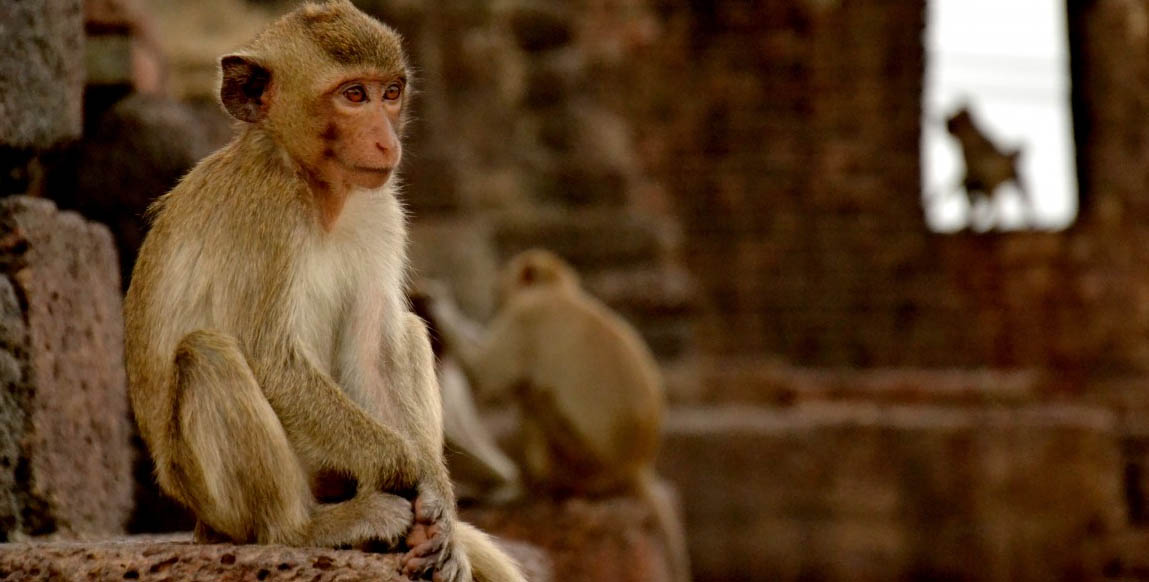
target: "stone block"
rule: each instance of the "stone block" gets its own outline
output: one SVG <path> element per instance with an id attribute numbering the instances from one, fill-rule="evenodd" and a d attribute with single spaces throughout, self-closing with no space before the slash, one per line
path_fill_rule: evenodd
<path id="1" fill-rule="evenodd" d="M 76 199 L 69 204 L 87 217 L 103 223 L 111 229 L 115 237 L 121 265 L 121 281 L 127 286 L 136 255 L 147 230 L 144 214 L 148 205 L 171 189 L 198 161 L 226 143 L 226 137 L 230 137 L 230 121 L 217 106 L 205 111 L 188 104 L 166 98 L 136 94 L 120 101 L 93 124 L 94 130 L 82 140 L 78 164 Z"/>
<path id="2" fill-rule="evenodd" d="M 4 80 L 0 85 L 0 146 L 22 149 L 46 149 L 79 137 L 82 123 L 82 102 L 84 75 L 83 29 L 83 8 L 81 0 L 24 0 L 0 3 L 0 79 Z"/>
<path id="3" fill-rule="evenodd" d="M 0 425 L 6 429 L 0 440 L 0 486 L 0 512 L 16 510 L 16 515 L 0 515 L 0 537 L 58 532 L 63 535 L 120 532 L 131 506 L 129 421 L 122 347 L 122 323 L 118 271 L 110 234 L 105 227 L 87 222 L 75 213 L 57 211 L 50 201 L 21 197 L 0 198 L 0 282 L 0 306 L 4 307 L 0 327 L 0 365 L 4 378 L 6 398 L 0 411 Z M 19 314 L 11 307 L 15 296 Z"/>
<path id="4" fill-rule="evenodd" d="M 538 52 L 552 50 L 569 44 L 574 39 L 574 14 L 559 3 L 548 2 L 542 3 L 535 2 L 521 4 L 514 8 L 510 15 L 511 30 L 519 47 L 528 52 Z"/>
<path id="5" fill-rule="evenodd" d="M 461 511 L 462 518 L 503 539 L 526 542 L 537 546 L 549 555 L 553 571 L 559 574 L 563 582 L 588 582 L 604 580 L 619 582 L 668 582 L 670 578 L 666 568 L 665 551 L 657 536 L 652 515 L 638 500 L 620 498 L 604 500 L 529 501 L 524 504 L 495 508 L 474 508 Z"/>
<path id="6" fill-rule="evenodd" d="M 727 404 L 737 402 L 755 403 L 770 406 L 783 406 L 813 402 L 858 402 L 887 404 L 968 405 L 994 405 L 1017 406 L 1041 401 L 1055 386 L 1055 375 L 1036 370 L 1023 370 L 891 368 L 851 369 L 797 367 L 776 359 L 756 357 L 699 358 L 697 376 L 687 392 L 672 394 L 672 398 L 683 403 Z"/>
<path id="7" fill-rule="evenodd" d="M 399 554 L 374 554 L 351 550 L 248 545 L 200 545 L 191 543 L 186 536 L 136 536 L 92 543 L 40 543 L 0 544 L 0 578 L 27 581 L 79 582 L 93 580 L 122 580 L 204 582 L 251 580 L 274 582 L 306 581 L 311 582 L 404 582 L 408 579 L 398 574 Z M 542 553 L 529 545 L 509 543 L 502 546 L 523 566 L 524 573 L 531 582 L 549 582 L 552 578 L 549 564 Z"/>
<path id="8" fill-rule="evenodd" d="M 411 264 L 417 276 L 439 280 L 447 284 L 463 312 L 474 319 L 485 320 L 490 317 L 494 309 L 495 292 L 499 266 L 496 260 L 488 229 L 481 222 L 464 219 L 442 220 L 416 218 L 412 223 L 409 231 Z"/>
<path id="9" fill-rule="evenodd" d="M 535 212 L 502 216 L 494 225 L 494 240 L 501 259 L 507 259 L 521 251 L 534 247 L 548 248 L 573 264 L 584 276 L 592 271 L 610 268 L 633 268 L 654 264 L 660 256 L 663 248 L 657 221 L 614 211 L 595 211 L 585 210 L 576 212 Z"/>
<path id="10" fill-rule="evenodd" d="M 1015 409 L 849 405 L 803 405 L 783 411 L 742 407 L 678 409 L 669 415 L 659 471 L 682 491 L 696 581 L 746 579 L 793 580 L 1090 580 L 1100 576 L 1102 565 L 1097 548 L 1123 524 L 1120 451 L 1113 416 L 1099 409 L 1062 406 L 1024 406 Z"/>

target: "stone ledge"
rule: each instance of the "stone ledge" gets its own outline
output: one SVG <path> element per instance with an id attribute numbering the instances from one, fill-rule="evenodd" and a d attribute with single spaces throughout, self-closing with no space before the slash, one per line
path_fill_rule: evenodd
<path id="1" fill-rule="evenodd" d="M 188 581 L 220 582 L 257 580 L 273 582 L 304 581 L 373 582 L 406 581 L 397 573 L 399 554 L 372 554 L 359 551 L 250 545 L 242 546 L 224 544 L 202 545 L 192 543 L 187 535 L 170 536 L 135 536 L 95 542 L 43 542 L 0 544 L 0 580 L 75 582 L 97 580 Z M 506 543 L 502 546 L 521 563 L 529 581 L 548 582 L 551 578 L 548 560 L 541 551 L 525 544 Z"/>
<path id="2" fill-rule="evenodd" d="M 465 509 L 460 512 L 463 519 L 500 538 L 527 542 L 544 550 L 551 558 L 554 570 L 563 582 L 596 582 L 602 580 L 617 582 L 666 582 L 671 580 L 666 569 L 665 550 L 657 535 L 652 515 L 642 502 L 632 498 L 611 498 L 599 500 L 573 499 L 562 501 L 533 500 L 500 508 Z"/>
<path id="3" fill-rule="evenodd" d="M 770 406 L 786 406 L 817 402 L 857 402 L 886 404 L 976 406 L 995 405 L 1022 406 L 1050 399 L 1057 391 L 1057 375 L 1037 370 L 890 368 L 857 369 L 839 368 L 808 368 L 790 365 L 782 361 L 751 358 L 724 357 L 716 359 L 700 359 L 693 367 L 681 372 L 673 371 L 668 378 L 668 392 L 673 401 L 684 404 L 707 404 L 742 403 Z"/>
<path id="4" fill-rule="evenodd" d="M 696 581 L 738 579 L 747 571 L 769 580 L 849 580 L 853 582 L 918 579 L 1004 581 L 1093 580 L 1102 573 L 1101 545 L 1124 527 L 1121 453 L 1116 418 L 1108 411 L 1094 407 L 1061 405 L 972 407 L 890 406 L 826 403 L 776 409 L 735 406 L 671 410 L 659 462 L 660 473 L 681 490 Z"/>

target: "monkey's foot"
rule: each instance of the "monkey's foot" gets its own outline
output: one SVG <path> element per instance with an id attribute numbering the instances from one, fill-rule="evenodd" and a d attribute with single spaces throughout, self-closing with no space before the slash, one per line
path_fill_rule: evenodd
<path id="1" fill-rule="evenodd" d="M 434 582 L 462 582 L 471 580 L 471 568 L 468 560 L 454 542 L 451 532 L 450 521 L 444 518 L 441 503 L 428 501 L 421 495 L 415 502 L 415 523 L 407 537 L 407 544 L 410 549 L 402 558 L 400 564 L 400 572 L 412 580 L 426 579 L 429 575 Z"/>
<path id="2" fill-rule="evenodd" d="M 228 537 L 216 531 L 202 521 L 197 520 L 193 535 L 193 540 L 198 544 L 220 544 L 233 542 Z"/>

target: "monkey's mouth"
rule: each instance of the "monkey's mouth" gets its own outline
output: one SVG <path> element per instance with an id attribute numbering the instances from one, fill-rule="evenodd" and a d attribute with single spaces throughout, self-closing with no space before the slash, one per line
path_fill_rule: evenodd
<path id="1" fill-rule="evenodd" d="M 352 169 L 356 171 L 375 175 L 384 176 L 388 175 L 393 171 L 393 167 L 380 167 L 358 166 L 352 166 Z"/>

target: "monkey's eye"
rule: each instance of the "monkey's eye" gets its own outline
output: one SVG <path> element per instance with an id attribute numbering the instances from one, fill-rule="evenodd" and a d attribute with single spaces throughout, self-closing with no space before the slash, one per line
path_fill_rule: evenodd
<path id="1" fill-rule="evenodd" d="M 384 99 L 393 101 L 398 99 L 401 96 L 403 87 L 400 83 L 391 83 L 385 88 L 384 95 Z"/>
<path id="2" fill-rule="evenodd" d="M 349 102 L 358 103 L 366 102 L 368 97 L 366 92 L 362 86 L 352 86 L 343 91 L 343 95 Z"/>

